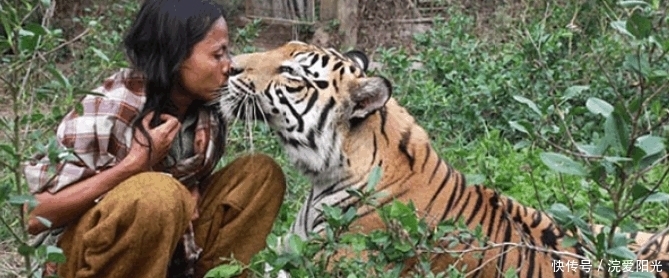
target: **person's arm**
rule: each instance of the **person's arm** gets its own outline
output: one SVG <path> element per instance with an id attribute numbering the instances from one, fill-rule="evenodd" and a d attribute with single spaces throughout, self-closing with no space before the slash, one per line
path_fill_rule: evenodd
<path id="1" fill-rule="evenodd" d="M 127 156 L 116 165 L 90 177 L 70 185 L 53 194 L 47 191 L 34 195 L 39 204 L 31 211 L 28 223 L 28 232 L 34 235 L 48 229 L 37 217 L 41 217 L 50 221 L 52 227 L 61 227 L 79 218 L 94 205 L 94 200 L 110 190 L 129 177 L 149 169 L 149 165 L 154 165 L 161 160 L 168 152 L 172 141 L 180 128 L 180 124 L 177 119 L 166 114 L 161 115 L 162 124 L 153 129 L 149 128 L 149 121 L 154 113 L 150 113 L 141 121 L 154 142 L 150 161 L 147 147 L 146 140 L 141 134 L 135 134 L 130 150 Z"/>

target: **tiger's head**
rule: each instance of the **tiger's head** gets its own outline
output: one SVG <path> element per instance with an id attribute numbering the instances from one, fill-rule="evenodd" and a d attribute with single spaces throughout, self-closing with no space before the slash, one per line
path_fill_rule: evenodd
<path id="1" fill-rule="evenodd" d="M 308 175 L 315 176 L 322 176 L 324 172 L 337 170 L 347 163 L 342 151 L 344 140 L 352 127 L 376 111 L 384 107 L 391 94 L 391 83 L 383 77 L 367 77 L 365 73 L 369 61 L 366 55 L 358 51 L 351 51 L 343 54 L 331 49 L 325 49 L 300 42 L 293 41 L 269 51 L 245 54 L 233 57 L 233 66 L 231 70 L 227 89 L 220 98 L 221 110 L 228 120 L 235 119 L 266 122 L 281 140 L 289 157 L 295 165 Z"/>

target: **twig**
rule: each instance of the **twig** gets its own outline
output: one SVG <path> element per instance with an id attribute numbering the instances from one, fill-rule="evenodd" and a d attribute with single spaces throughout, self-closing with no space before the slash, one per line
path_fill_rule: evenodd
<path id="1" fill-rule="evenodd" d="M 589 155 L 576 152 L 567 149 L 543 137 L 539 136 L 541 139 L 553 147 L 561 151 L 573 156 L 585 159 L 586 162 L 590 159 L 603 159 L 604 157 L 605 156 L 595 155 Z"/>
<path id="2" fill-rule="evenodd" d="M 413 13 L 416 18 L 420 18 L 423 16 L 420 13 L 420 12 L 414 4 L 412 0 L 407 0 L 405 1 L 409 4 L 407 6 L 411 9 Z"/>
<path id="3" fill-rule="evenodd" d="M 15 167 L 10 165 L 4 161 L 0 160 L 0 165 L 8 169 L 12 169 L 10 168 Z"/>
<path id="4" fill-rule="evenodd" d="M 669 227 L 666 227 L 666 228 L 659 232 L 654 234 L 649 240 L 642 245 L 640 247 L 638 251 L 637 250 L 637 255 L 635 259 L 637 260 L 640 258 L 639 255 L 643 254 L 647 248 L 648 248 L 652 245 L 658 240 L 665 235 L 669 233 Z"/>
<path id="5" fill-rule="evenodd" d="M 86 29 L 73 38 L 67 41 L 44 53 L 43 55 L 48 55 L 58 50 L 63 47 L 73 43 L 76 41 L 81 39 L 82 38 L 90 32 L 90 28 L 86 28 Z"/>
<path id="6" fill-rule="evenodd" d="M 4 218 L 5 217 L 0 216 L 0 221 L 7 229 L 15 239 L 22 242 L 23 240 L 21 236 L 16 233 L 9 223 L 8 224 Z"/>
<path id="7" fill-rule="evenodd" d="M 577 144 L 575 140 L 565 119 L 564 113 L 559 107 L 558 103 L 557 103 L 553 88 L 549 92 L 550 95 L 554 106 L 557 113 L 563 126 L 568 139 L 572 146 L 576 148 Z M 584 159 L 584 162 L 588 165 L 590 165 L 590 161 L 588 159 Z M 585 158 L 582 156 L 577 156 L 583 158 Z M 570 153 L 574 153 L 572 152 L 570 151 Z"/>
<path id="8" fill-rule="evenodd" d="M 509 248 L 503 252 L 491 258 L 484 261 L 478 266 L 467 273 L 466 273 L 465 277 L 469 277 L 486 266 L 486 265 L 494 260 L 495 260 L 514 250 L 519 247 L 513 247 Z"/>
<path id="9" fill-rule="evenodd" d="M 642 204 L 646 201 L 650 194 L 648 194 L 640 200 L 634 204 L 625 212 L 621 215 L 622 219 L 627 217 L 640 208 Z M 658 162 L 666 159 L 669 157 L 669 153 L 648 167 L 641 171 L 636 174 L 632 179 L 636 180 L 642 175 L 646 173 L 656 166 Z M 657 191 L 669 174 L 669 166 L 665 171 L 662 176 L 653 187 L 649 192 L 653 192 Z"/>
<path id="10" fill-rule="evenodd" d="M 6 86 L 11 87 L 9 88 L 13 91 L 17 91 L 20 89 L 13 83 L 15 82 L 12 82 L 3 77 L 3 75 L 0 75 L 0 81 L 4 82 Z"/>
<path id="11" fill-rule="evenodd" d="M 79 40 L 90 32 L 90 28 L 87 28 L 79 34 L 73 38 L 65 42 L 64 42 L 50 50 L 44 53 L 36 52 L 35 53 L 40 56 L 40 57 L 43 61 L 47 61 L 44 57 L 64 47 L 73 43 L 78 40 Z M 24 66 L 27 63 L 33 60 L 34 59 L 30 59 L 23 62 L 15 64 L 15 65 L 10 67 L 10 71 L 14 71 L 19 68 Z"/>
<path id="12" fill-rule="evenodd" d="M 629 157 L 634 148 L 634 143 L 637 136 L 638 120 L 641 116 L 642 112 L 645 108 L 642 104 L 637 110 L 631 121 L 632 129 L 631 136 L 634 140 L 630 141 L 626 151 L 626 156 Z M 637 76 L 639 84 L 638 88 L 639 92 L 639 99 L 644 99 L 645 91 L 646 93 L 645 86 L 645 80 L 640 71 L 637 72 Z M 637 61 L 637 67 L 641 69 L 641 47 L 637 47 L 636 51 Z M 623 180 L 623 187 L 625 184 L 625 180 Z M 642 103 L 646 104 L 647 99 Z"/>
<path id="13" fill-rule="evenodd" d="M 560 251 L 536 246 L 523 243 L 508 242 L 498 243 L 489 242 L 485 247 L 472 247 L 467 249 L 461 250 L 433 250 L 430 251 L 439 254 L 464 254 L 474 252 L 479 252 L 488 251 L 494 249 L 507 247 L 518 248 L 525 248 L 529 250 L 561 256 L 571 257 L 576 259 L 585 260 L 587 259 L 587 257 L 574 253 L 566 251 Z"/>
<path id="14" fill-rule="evenodd" d="M 538 187 L 536 183 L 535 178 L 533 174 L 533 170 L 530 170 L 529 172 L 530 176 L 530 180 L 534 189 L 535 193 L 535 198 L 537 198 L 539 208 L 541 211 L 545 211 L 543 204 L 540 199 Z"/>
<path id="15" fill-rule="evenodd" d="M 669 123 L 669 110 L 667 110 L 667 114 L 654 125 L 650 128 L 649 127 L 649 131 L 651 131 L 657 129 L 661 126 L 665 124 Z M 636 138 L 635 139 L 636 141 Z"/>
<path id="16" fill-rule="evenodd" d="M 611 87 L 615 93 L 618 99 L 621 103 L 622 103 L 626 102 L 621 98 L 621 93 L 620 93 L 618 88 L 615 84 L 612 78 L 605 69 L 602 63 L 601 62 L 602 59 L 593 59 L 597 64 L 599 68 L 600 69 L 607 80 L 608 83 Z M 592 51 L 596 53 L 596 49 L 592 49 Z"/>

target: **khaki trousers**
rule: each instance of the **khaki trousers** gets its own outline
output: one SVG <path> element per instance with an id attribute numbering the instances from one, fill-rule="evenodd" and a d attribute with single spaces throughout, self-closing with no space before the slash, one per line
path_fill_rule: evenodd
<path id="1" fill-rule="evenodd" d="M 60 238 L 59 245 L 65 253 L 67 261 L 58 267 L 58 275 L 65 278 L 82 277 L 162 278 L 168 276 L 168 265 L 177 245 L 188 227 L 195 205 L 199 207 L 199 218 L 193 222 L 195 241 L 203 250 L 197 263 L 195 277 L 203 277 L 208 270 L 223 262 L 221 258 L 234 258 L 248 265 L 252 256 L 265 247 L 266 238 L 272 227 L 282 202 L 285 189 L 285 179 L 280 167 L 268 156 L 255 154 L 238 158 L 222 169 L 216 172 L 205 182 L 206 186 L 199 203 L 195 204 L 189 192 L 184 186 L 170 176 L 153 172 L 139 174 L 126 180 L 112 190 L 97 204 L 80 218 L 78 222 L 69 226 Z"/>

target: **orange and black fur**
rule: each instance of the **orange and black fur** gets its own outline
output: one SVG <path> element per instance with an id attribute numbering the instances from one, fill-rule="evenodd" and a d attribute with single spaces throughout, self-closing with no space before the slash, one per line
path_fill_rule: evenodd
<path id="1" fill-rule="evenodd" d="M 561 243 L 565 233 L 547 214 L 525 206 L 483 186 L 466 186 L 465 177 L 439 157 L 431 145 L 428 135 L 409 113 L 391 97 L 391 83 L 383 77 L 366 77 L 367 57 L 361 52 L 340 53 L 336 51 L 298 42 L 291 42 L 271 51 L 235 56 L 228 87 L 223 93 L 220 103 L 226 117 L 265 121 L 280 139 L 290 159 L 312 181 L 312 188 L 292 228 L 292 232 L 302 236 L 323 230 L 324 220 L 319 208 L 325 204 L 341 207 L 345 210 L 360 200 L 346 193 L 347 188 L 364 188 L 373 168 L 380 165 L 384 174 L 375 189 L 389 192 L 378 201 L 382 204 L 397 200 L 414 203 L 418 213 L 433 224 L 441 220 L 462 218 L 471 229 L 479 225 L 490 241 L 499 245 L 476 256 L 467 253 L 459 259 L 445 255 L 435 258 L 433 265 L 437 270 L 455 264 L 465 267 L 470 277 L 499 277 L 509 268 L 517 269 L 519 277 L 586 277 L 592 274 L 580 271 L 556 272 L 553 263 L 557 260 L 564 262 L 586 257 L 585 249 L 578 245 L 566 249 Z M 663 272 L 656 275 L 666 277 L 668 270 L 669 239 L 661 235 L 639 258 L 649 260 L 663 260 Z M 353 224 L 363 232 L 385 228 L 380 218 L 372 209 L 362 207 L 358 212 L 360 218 Z M 631 236 L 639 246 L 649 240 L 650 234 L 638 233 Z M 455 249 L 468 248 L 463 243 Z M 598 263 L 592 262 L 594 270 Z"/>

